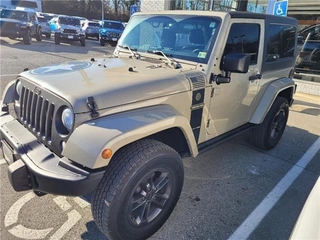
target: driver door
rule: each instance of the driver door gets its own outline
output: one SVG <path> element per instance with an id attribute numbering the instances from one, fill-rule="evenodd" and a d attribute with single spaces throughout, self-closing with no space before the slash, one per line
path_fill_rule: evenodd
<path id="1" fill-rule="evenodd" d="M 263 51 L 264 27 L 264 21 L 259 19 L 255 20 L 253 19 L 249 21 L 236 19 L 238 20 L 232 20 L 230 24 L 228 38 L 226 39 L 223 56 L 229 53 L 243 53 L 248 54 L 251 56 L 249 69 L 247 73 L 231 73 L 231 79 L 230 83 L 222 84 L 219 85 L 214 82 L 212 84 L 212 96 L 209 108 L 209 114 L 207 128 L 207 133 L 213 137 L 220 135 L 241 126 L 248 122 L 256 106 L 256 95 L 258 90 L 259 82 L 261 78 L 261 67 Z"/>

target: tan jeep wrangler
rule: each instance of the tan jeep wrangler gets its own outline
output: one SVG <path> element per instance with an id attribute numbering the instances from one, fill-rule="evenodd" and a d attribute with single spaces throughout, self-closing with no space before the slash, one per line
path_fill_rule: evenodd
<path id="1" fill-rule="evenodd" d="M 2 150 L 7 162 L 10 182 L 16 191 L 33 190 L 39 195 L 46 193 L 71 196 L 87 195 L 92 193 L 92 211 L 94 219 L 102 232 L 110 239 L 144 239 L 149 237 L 161 227 L 174 209 L 183 186 L 184 170 L 181 159 L 188 156 L 193 157 L 217 144 L 243 132 L 249 130 L 253 146 L 267 150 L 276 146 L 284 131 L 296 86 L 292 79 L 295 57 L 297 20 L 290 18 L 242 12 L 228 12 L 166 11 L 153 13 L 137 13 L 132 16 L 112 56 L 43 67 L 21 73 L 6 89 L 2 104 L 0 133 Z"/>

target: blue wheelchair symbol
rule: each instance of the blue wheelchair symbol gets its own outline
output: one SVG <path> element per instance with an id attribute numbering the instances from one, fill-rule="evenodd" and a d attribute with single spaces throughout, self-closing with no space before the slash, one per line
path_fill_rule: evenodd
<path id="1" fill-rule="evenodd" d="M 273 15 L 280 16 L 287 16 L 288 2 L 289 1 L 282 1 L 278 2 L 275 2 L 274 4 Z"/>

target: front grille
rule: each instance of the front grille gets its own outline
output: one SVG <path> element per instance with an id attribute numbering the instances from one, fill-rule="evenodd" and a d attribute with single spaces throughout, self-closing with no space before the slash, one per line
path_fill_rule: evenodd
<path id="1" fill-rule="evenodd" d="M 50 144 L 51 144 L 53 118 L 55 107 L 54 103 L 50 102 L 42 96 L 38 94 L 23 86 L 20 99 L 20 118 L 22 123 L 39 137 L 43 140 Z"/>
<path id="2" fill-rule="evenodd" d="M 64 29 L 63 33 L 64 31 L 64 33 L 73 34 L 77 34 L 77 30 L 69 29 Z"/>
<path id="3" fill-rule="evenodd" d="M 114 37 L 119 38 L 121 35 L 121 33 L 114 32 L 110 32 L 107 34 L 111 37 Z"/>
<path id="4" fill-rule="evenodd" d="M 2 20 L 0 24 L 1 28 L 1 31 L 15 31 L 13 30 L 17 29 L 17 23 L 7 22 L 3 22 Z"/>

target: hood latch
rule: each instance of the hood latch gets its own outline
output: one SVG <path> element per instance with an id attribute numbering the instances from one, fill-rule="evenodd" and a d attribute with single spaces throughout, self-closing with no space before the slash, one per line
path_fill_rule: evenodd
<path id="1" fill-rule="evenodd" d="M 99 116 L 99 114 L 96 110 L 96 104 L 93 97 L 91 96 L 89 97 L 87 97 L 87 106 L 91 112 L 91 117 L 94 118 Z"/>

